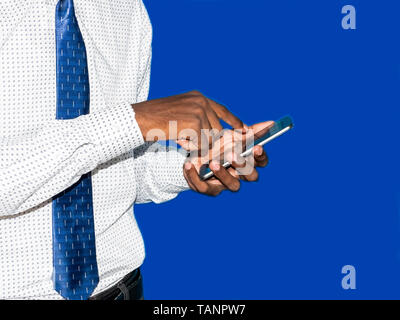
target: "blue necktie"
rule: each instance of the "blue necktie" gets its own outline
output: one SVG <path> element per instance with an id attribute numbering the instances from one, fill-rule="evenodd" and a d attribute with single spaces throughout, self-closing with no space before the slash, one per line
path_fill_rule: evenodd
<path id="1" fill-rule="evenodd" d="M 77 300 L 86 300 L 92 293 L 99 281 L 96 257 L 91 176 L 89 172 L 72 186 L 53 198 L 53 278 L 55 290 L 66 299 Z M 85 45 L 75 16 L 73 0 L 60 0 L 56 7 L 56 18 L 57 102 L 56 119 L 71 119 L 89 113 L 89 81 Z"/>

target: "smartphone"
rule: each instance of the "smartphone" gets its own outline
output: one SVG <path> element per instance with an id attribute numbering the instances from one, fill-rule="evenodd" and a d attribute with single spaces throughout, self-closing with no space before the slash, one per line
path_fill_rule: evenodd
<path id="1" fill-rule="evenodd" d="M 286 116 L 275 122 L 273 126 L 266 131 L 266 133 L 263 133 L 261 137 L 257 138 L 252 145 L 248 146 L 246 150 L 241 155 L 243 158 L 251 154 L 254 147 L 258 145 L 262 146 L 280 136 L 290 130 L 293 126 L 293 122 L 290 116 Z M 206 165 L 201 166 L 199 174 L 202 180 L 206 180 L 210 178 L 214 175 L 210 168 L 208 164 L 204 164 Z M 228 168 L 232 165 L 228 162 L 223 163 L 223 167 Z"/>

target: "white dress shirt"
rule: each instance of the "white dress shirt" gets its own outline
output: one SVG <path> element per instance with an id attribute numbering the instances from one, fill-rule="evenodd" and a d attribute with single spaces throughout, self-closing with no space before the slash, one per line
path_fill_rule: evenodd
<path id="1" fill-rule="evenodd" d="M 142 237 L 133 214 L 133 203 L 163 202 L 174 198 L 179 192 L 188 189 L 182 170 L 185 156 L 175 150 L 160 149 L 156 152 L 147 150 L 150 145 L 144 142 L 131 104 L 146 100 L 149 88 L 152 28 L 145 8 L 141 0 L 74 0 L 76 15 L 87 49 L 90 86 L 90 114 L 71 120 L 56 120 L 56 60 L 55 37 L 55 8 L 58 0 L 1 0 L 0 5 L 0 299 L 63 299 L 53 290 L 52 219 L 52 197 L 73 184 L 85 173 L 92 171 L 96 247 L 100 281 L 93 295 L 101 292 L 114 284 L 125 275 L 141 265 L 145 255 Z"/>

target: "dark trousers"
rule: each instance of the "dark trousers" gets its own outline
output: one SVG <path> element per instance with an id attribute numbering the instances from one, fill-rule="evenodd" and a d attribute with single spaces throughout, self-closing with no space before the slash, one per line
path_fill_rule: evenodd
<path id="1" fill-rule="evenodd" d="M 141 273 L 139 268 L 126 275 L 120 282 L 108 289 L 94 296 L 89 298 L 89 300 L 143 300 L 143 282 Z"/>

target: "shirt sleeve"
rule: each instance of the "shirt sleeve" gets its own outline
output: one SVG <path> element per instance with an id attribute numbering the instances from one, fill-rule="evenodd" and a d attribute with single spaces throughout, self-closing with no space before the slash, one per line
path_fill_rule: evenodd
<path id="1" fill-rule="evenodd" d="M 161 203 L 173 199 L 181 192 L 190 189 L 183 175 L 183 166 L 186 159 L 186 152 L 180 151 L 175 147 L 169 147 L 163 146 L 157 143 L 147 143 L 134 150 L 134 167 L 136 182 L 136 203 L 145 203 L 150 202 Z M 141 102 L 147 100 L 149 89 L 151 67 L 152 49 L 151 45 L 152 39 L 152 26 L 146 9 L 142 1 L 143 0 L 139 0 L 141 11 L 142 30 L 141 39 L 139 71 L 141 76 L 137 85 L 138 91 L 137 102 Z"/>
<path id="2" fill-rule="evenodd" d="M 181 192 L 189 189 L 187 182 L 183 175 L 183 166 L 186 159 L 186 152 L 173 147 L 169 147 L 163 146 L 157 143 L 147 143 L 134 150 L 135 162 L 135 173 L 137 190 L 135 203 L 145 203 L 150 202 L 161 203 L 173 199 Z"/>
<path id="3" fill-rule="evenodd" d="M 39 205 L 75 183 L 84 174 L 91 171 L 98 165 L 127 152 L 143 144 L 143 137 L 137 124 L 132 106 L 128 103 L 124 103 L 93 113 L 70 120 L 55 120 L 47 123 L 39 128 L 25 132 L 17 136 L 0 137 L 0 217 L 18 214 Z"/>

